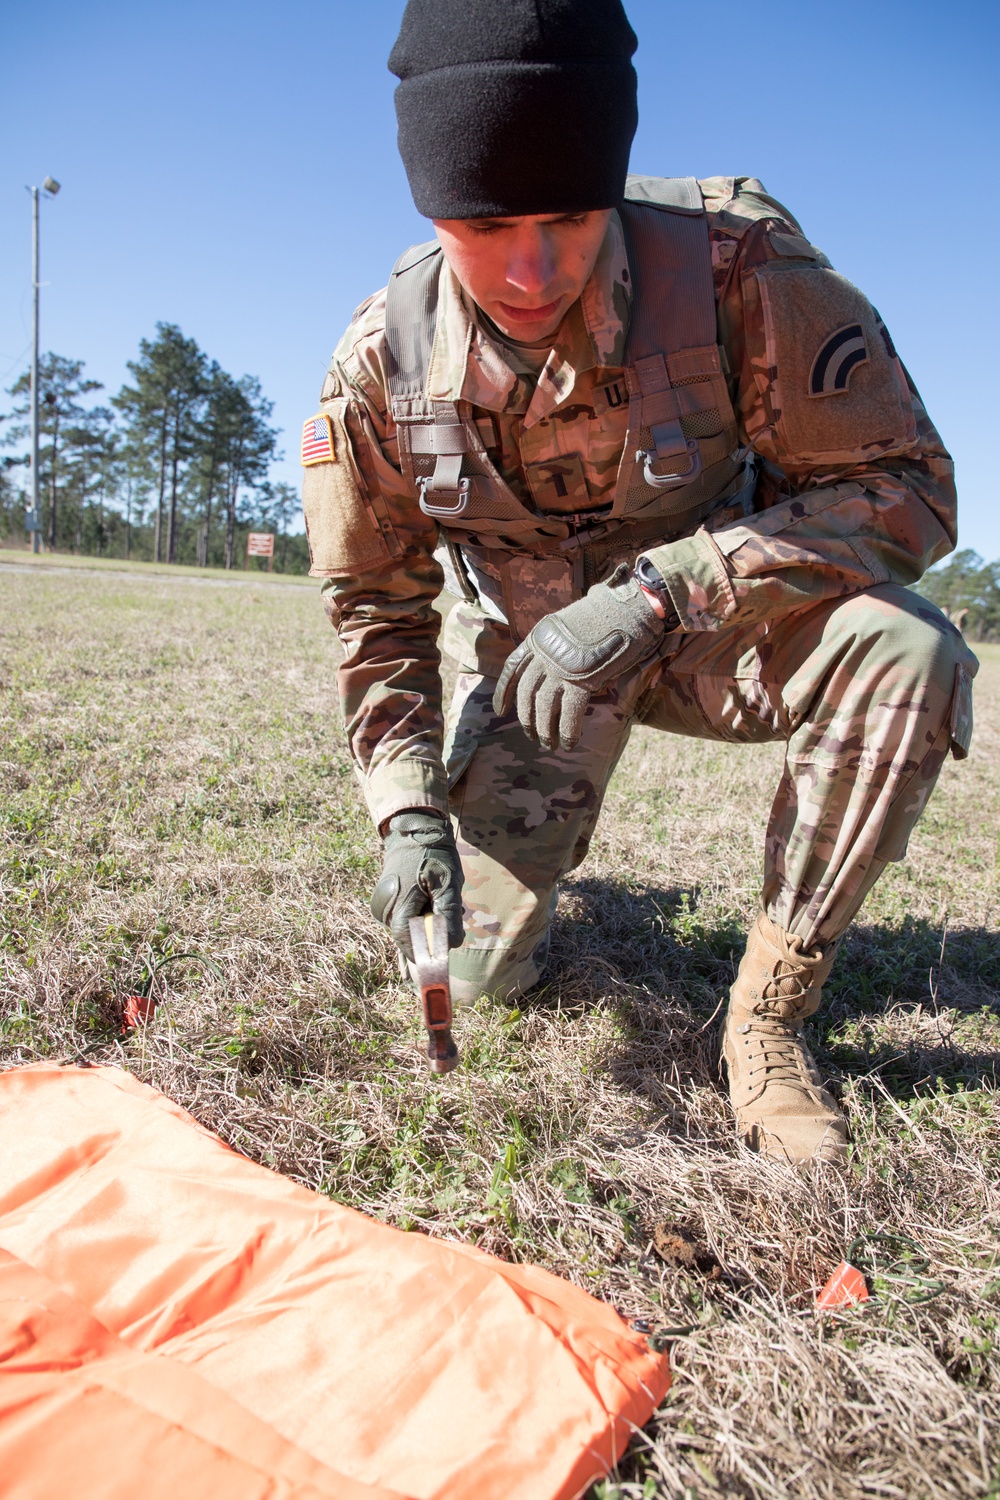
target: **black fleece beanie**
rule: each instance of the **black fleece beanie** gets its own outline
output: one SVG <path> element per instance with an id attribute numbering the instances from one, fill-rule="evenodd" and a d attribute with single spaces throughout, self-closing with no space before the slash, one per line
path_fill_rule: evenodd
<path id="1" fill-rule="evenodd" d="M 630 60 L 638 44 L 620 0 L 409 0 L 388 66 L 401 80 L 395 94 L 399 145 L 417 210 L 431 219 L 579 212 L 616 206 L 623 197 L 631 142 L 637 125 L 636 76 Z"/>

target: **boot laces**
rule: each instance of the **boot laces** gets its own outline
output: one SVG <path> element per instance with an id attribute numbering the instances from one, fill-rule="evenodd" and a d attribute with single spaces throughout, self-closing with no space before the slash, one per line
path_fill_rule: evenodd
<path id="1" fill-rule="evenodd" d="M 775 966 L 772 977 L 763 989 L 762 998 L 757 1008 L 761 1012 L 779 1015 L 786 1018 L 804 1001 L 811 985 L 812 972 L 810 968 L 781 960 Z"/>
<path id="2" fill-rule="evenodd" d="M 804 1045 L 800 1029 L 793 1023 L 798 1019 L 810 985 L 810 970 L 781 959 L 775 966 L 772 978 L 764 988 L 762 996 L 754 1008 L 754 1017 L 746 1026 L 747 1035 L 758 1042 L 754 1064 L 754 1071 L 764 1068 L 767 1083 L 778 1082 L 802 1083 L 801 1064 Z"/>
<path id="3" fill-rule="evenodd" d="M 801 1064 L 805 1044 L 800 1031 L 785 1021 L 765 1013 L 747 1022 L 740 1028 L 748 1038 L 758 1043 L 751 1065 L 754 1072 L 765 1070 L 767 1083 L 778 1082 L 803 1083 Z"/>

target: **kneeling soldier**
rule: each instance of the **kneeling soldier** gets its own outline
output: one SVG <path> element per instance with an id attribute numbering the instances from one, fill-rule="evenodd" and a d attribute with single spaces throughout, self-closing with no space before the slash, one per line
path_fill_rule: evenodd
<path id="1" fill-rule="evenodd" d="M 626 177 L 636 118 L 635 37 L 617 0 L 410 0 L 393 54 L 400 147 L 418 211 L 433 219 L 438 238 L 401 256 L 385 289 L 362 305 L 336 351 L 316 415 L 304 425 L 305 507 L 313 563 L 346 653 L 339 678 L 349 742 L 386 855 L 372 907 L 408 954 L 407 919 L 431 904 L 449 919 L 456 996 L 517 995 L 540 979 L 560 880 L 584 859 L 609 779 L 635 722 L 686 736 L 787 745 L 767 835 L 762 903 L 731 996 L 722 1045 L 740 1135 L 751 1147 L 789 1162 L 842 1157 L 847 1128 L 802 1039 L 842 935 L 887 862 L 900 859 L 947 754 L 967 754 L 975 659 L 940 612 L 905 587 L 955 545 L 953 467 L 877 313 L 755 179 Z M 444 727 L 435 600 L 444 586 L 459 596 L 442 641 L 462 670 Z"/>

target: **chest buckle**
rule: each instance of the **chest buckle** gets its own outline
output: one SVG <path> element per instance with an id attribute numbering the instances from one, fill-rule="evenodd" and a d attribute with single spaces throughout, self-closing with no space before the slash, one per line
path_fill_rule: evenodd
<path id="1" fill-rule="evenodd" d="M 688 439 L 685 445 L 689 458 L 688 467 L 680 472 L 660 475 L 653 472 L 652 465 L 658 458 L 656 448 L 636 451 L 636 463 L 643 462 L 643 478 L 651 488 L 662 489 L 686 485 L 699 476 L 702 470 L 702 460 L 698 442 L 694 439 Z"/>
<path id="2" fill-rule="evenodd" d="M 471 480 L 467 477 L 458 479 L 455 485 L 441 490 L 434 488 L 434 475 L 418 477 L 417 482 L 419 490 L 419 507 L 424 514 L 434 518 L 441 517 L 447 518 L 461 516 L 468 507 L 471 496 Z M 428 498 L 428 490 L 433 498 Z"/>

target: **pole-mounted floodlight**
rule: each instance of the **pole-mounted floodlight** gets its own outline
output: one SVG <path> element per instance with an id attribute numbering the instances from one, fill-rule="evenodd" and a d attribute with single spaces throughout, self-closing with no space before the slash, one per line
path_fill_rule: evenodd
<path id="1" fill-rule="evenodd" d="M 41 520 L 39 482 L 39 396 L 38 383 L 40 287 L 39 270 L 39 188 L 35 185 L 29 189 L 32 199 L 32 232 L 33 334 L 30 385 L 31 431 L 31 507 L 26 516 L 25 526 L 32 538 L 32 551 L 38 553 L 41 549 Z M 62 185 L 51 176 L 46 176 L 41 188 L 48 197 L 56 197 Z"/>

